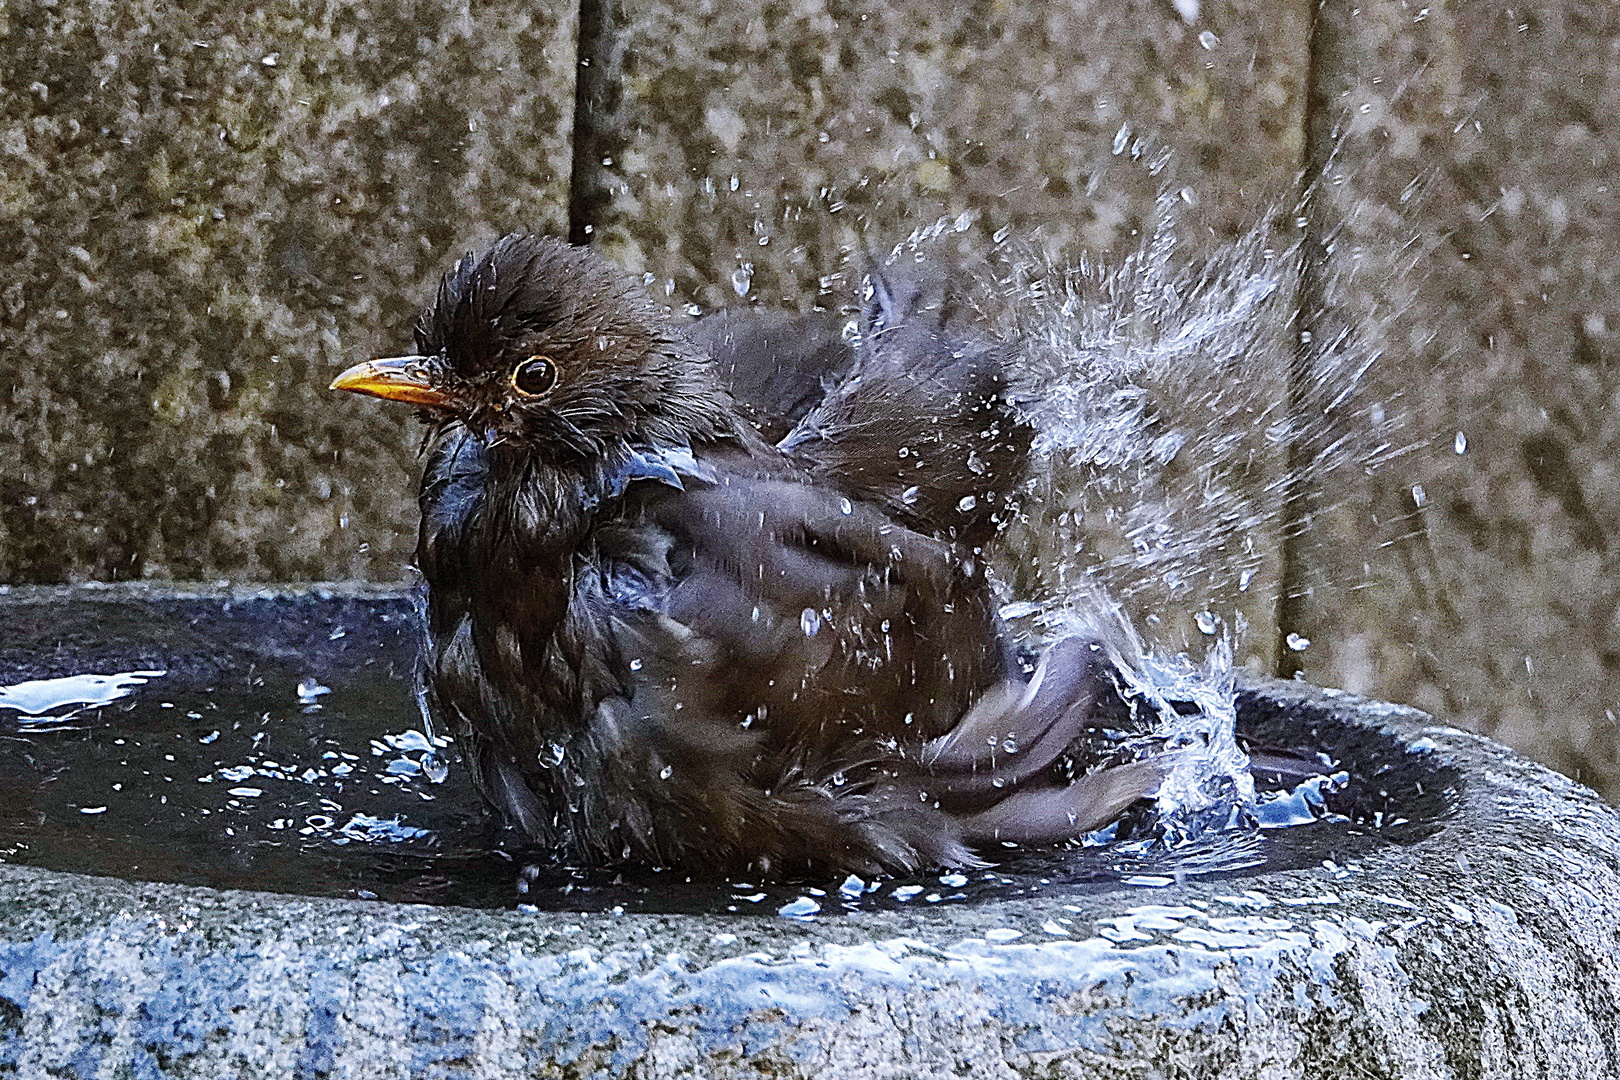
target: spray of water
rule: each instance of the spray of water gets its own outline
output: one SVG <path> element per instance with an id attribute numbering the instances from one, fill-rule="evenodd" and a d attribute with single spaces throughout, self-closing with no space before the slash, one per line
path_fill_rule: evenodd
<path id="1" fill-rule="evenodd" d="M 1079 632 L 1106 643 L 1126 694 L 1152 722 L 1145 741 L 1180 752 L 1159 796 L 1161 831 L 1171 839 L 1248 816 L 1254 787 L 1234 732 L 1236 663 L 1273 670 L 1283 542 L 1321 507 L 1307 504 L 1328 471 L 1367 469 L 1392 454 L 1392 421 L 1365 383 L 1378 354 L 1372 339 L 1321 306 L 1332 276 L 1316 252 L 1309 264 L 1297 232 L 1266 222 L 1197 259 L 1182 255 L 1177 238 L 1178 192 L 1166 191 L 1148 234 L 1136 252 L 1111 263 L 1058 257 L 998 233 L 995 249 L 962 262 L 960 242 L 950 260 L 970 282 L 968 302 L 1006 348 L 1018 407 L 1037 434 L 1022 512 L 1008 527 L 997 568 L 1010 624 L 1034 644 Z M 890 254 L 893 260 L 925 260 L 962 228 L 962 219 L 943 219 L 916 231 Z M 1306 274 L 1317 289 L 1306 304 Z"/>

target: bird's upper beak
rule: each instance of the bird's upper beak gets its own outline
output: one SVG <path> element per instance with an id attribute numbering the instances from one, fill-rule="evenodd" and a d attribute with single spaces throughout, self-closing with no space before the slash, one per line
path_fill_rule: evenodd
<path id="1" fill-rule="evenodd" d="M 429 358 L 413 355 L 365 361 L 346 369 L 333 380 L 328 389 L 355 392 L 426 407 L 446 407 L 449 398 L 427 381 L 425 365 Z"/>

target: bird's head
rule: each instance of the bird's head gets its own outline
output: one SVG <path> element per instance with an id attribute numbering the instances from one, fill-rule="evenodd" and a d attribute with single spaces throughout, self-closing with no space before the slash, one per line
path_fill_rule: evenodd
<path id="1" fill-rule="evenodd" d="M 596 459 L 636 444 L 688 445 L 730 435 L 735 428 L 729 397 L 715 384 L 708 360 L 675 332 L 665 312 L 636 283 L 591 251 L 547 237 L 508 234 L 483 252 L 468 254 L 442 277 L 435 300 L 416 321 L 414 355 L 367 361 L 341 372 L 330 387 L 417 405 L 424 420 L 436 427 L 459 423 L 492 446 L 503 445 L 557 462 Z"/>

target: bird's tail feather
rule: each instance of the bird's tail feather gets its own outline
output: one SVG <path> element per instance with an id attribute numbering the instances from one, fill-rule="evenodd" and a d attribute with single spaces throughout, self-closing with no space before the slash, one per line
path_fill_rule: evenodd
<path id="1" fill-rule="evenodd" d="M 960 819 L 964 837 L 972 845 L 993 843 L 1052 844 L 1074 839 L 1115 819 L 1135 801 L 1155 794 L 1172 763 L 1169 754 L 1154 758 L 1102 769 L 1062 786 L 1018 791 L 990 808 Z"/>

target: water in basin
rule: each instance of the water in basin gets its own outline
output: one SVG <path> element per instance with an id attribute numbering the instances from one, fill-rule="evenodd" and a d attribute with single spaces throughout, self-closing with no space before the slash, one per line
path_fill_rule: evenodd
<path id="1" fill-rule="evenodd" d="M 412 688 L 415 640 L 410 602 L 402 595 L 321 590 L 300 594 L 162 596 L 138 591 L 20 590 L 0 598 L 0 861 L 129 879 L 425 903 L 571 910 L 692 911 L 820 917 L 881 907 L 950 905 L 1032 894 L 1054 897 L 1113 888 L 1153 889 L 1189 875 L 1241 876 L 1280 868 L 1331 864 L 1352 872 L 1357 857 L 1384 843 L 1410 843 L 1428 834 L 1447 809 L 1452 777 L 1388 737 L 1331 723 L 1323 712 L 1289 715 L 1252 690 L 1238 694 L 1238 732 L 1254 762 L 1258 826 L 1215 831 L 1173 846 L 1156 837 L 1145 811 L 1067 851 L 1006 851 L 991 868 L 894 880 L 761 881 L 694 878 L 670 871 L 584 870 L 540 864 L 501 848 L 501 836 L 474 794 L 449 739 L 424 733 Z"/>

